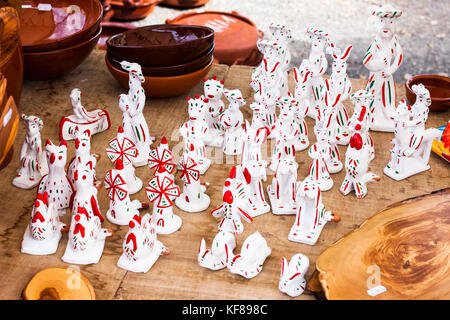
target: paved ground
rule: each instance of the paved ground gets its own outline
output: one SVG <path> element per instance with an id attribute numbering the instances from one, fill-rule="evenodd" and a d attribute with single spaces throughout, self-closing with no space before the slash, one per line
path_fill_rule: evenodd
<path id="1" fill-rule="evenodd" d="M 272 21 L 279 22 L 288 26 L 293 30 L 293 40 L 291 44 L 291 52 L 293 56 L 293 65 L 298 65 L 309 53 L 309 46 L 308 39 L 305 33 L 306 27 L 311 24 L 320 26 L 329 32 L 330 36 L 337 46 L 344 47 L 348 44 L 353 44 L 353 50 L 349 63 L 348 71 L 351 77 L 367 77 L 367 72 L 361 62 L 367 47 L 371 44 L 376 32 L 376 19 L 370 15 L 369 10 L 385 1 L 355 0 L 284 0 L 280 1 L 272 0 L 212 0 L 203 7 L 196 9 L 181 10 L 158 6 L 147 18 L 132 23 L 138 25 L 164 23 L 166 18 L 172 18 L 190 10 L 205 10 L 236 11 L 252 20 L 265 34 L 269 34 L 268 27 Z M 429 73 L 449 75 L 450 71 L 450 43 L 447 39 L 450 35 L 450 0 L 429 0 L 421 1 L 399 0 L 391 0 L 390 3 L 403 10 L 403 15 L 398 19 L 397 30 L 398 38 L 404 50 L 404 60 L 402 65 L 395 75 L 397 81 L 402 81 L 410 75 Z"/>

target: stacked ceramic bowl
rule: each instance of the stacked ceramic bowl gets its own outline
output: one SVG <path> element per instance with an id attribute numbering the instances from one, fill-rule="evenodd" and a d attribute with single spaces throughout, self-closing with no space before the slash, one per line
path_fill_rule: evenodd
<path id="1" fill-rule="evenodd" d="M 124 87 L 128 89 L 128 73 L 121 68 L 121 61 L 134 62 L 140 64 L 146 81 L 142 84 L 146 95 L 152 97 L 167 97 L 180 95 L 195 86 L 209 71 L 213 62 L 214 40 L 214 32 L 211 28 L 200 26 L 172 25 L 152 25 L 126 31 L 109 38 L 106 43 L 107 47 L 106 63 L 110 72 Z"/>
<path id="2" fill-rule="evenodd" d="M 20 34 L 24 53 L 24 72 L 25 78 L 33 80 L 45 80 L 60 77 L 70 72 L 82 63 L 96 46 L 101 33 L 101 28 L 100 24 L 103 12 L 102 6 L 99 0 L 47 0 L 43 3 L 39 0 L 23 0 L 22 5 Z"/>

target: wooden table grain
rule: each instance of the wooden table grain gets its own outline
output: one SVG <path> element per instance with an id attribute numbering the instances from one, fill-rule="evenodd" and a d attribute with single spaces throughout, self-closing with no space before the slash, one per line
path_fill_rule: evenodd
<path id="1" fill-rule="evenodd" d="M 138 274 L 117 268 L 116 263 L 122 252 L 122 241 L 129 227 L 112 225 L 106 220 L 102 226 L 113 229 L 113 236 L 107 239 L 102 257 L 98 264 L 78 267 L 92 282 L 98 299 L 292 299 L 278 290 L 278 284 L 282 257 L 289 258 L 298 252 L 309 256 L 310 264 L 307 279 L 313 273 L 317 256 L 329 246 L 357 227 L 368 218 L 392 203 L 450 186 L 450 167 L 445 161 L 432 154 L 430 160 L 430 170 L 397 183 L 383 174 L 382 170 L 388 161 L 392 133 L 373 132 L 372 136 L 375 144 L 376 156 L 370 166 L 372 171 L 382 177 L 381 181 L 369 184 L 367 198 L 357 199 L 353 194 L 344 197 L 338 190 L 344 176 L 343 172 L 332 175 L 335 185 L 330 191 L 323 193 L 323 200 L 327 209 L 339 213 L 342 218 L 341 223 L 327 223 L 315 247 L 288 241 L 287 237 L 295 216 L 276 216 L 270 213 L 257 217 L 252 224 L 244 222 L 244 232 L 236 237 L 238 253 L 245 238 L 257 230 L 263 235 L 272 249 L 272 253 L 266 261 L 260 274 L 249 281 L 227 270 L 211 271 L 200 267 L 197 263 L 197 254 L 200 241 L 203 236 L 209 248 L 217 230 L 218 221 L 209 212 L 220 204 L 222 186 L 232 166 L 238 163 L 238 157 L 225 157 L 220 150 L 209 149 L 213 164 L 200 180 L 210 182 L 211 186 L 207 192 L 211 198 L 211 204 L 207 211 L 199 213 L 185 213 L 175 207 L 175 212 L 184 220 L 180 230 L 170 235 L 161 235 L 157 238 L 172 250 L 170 255 L 161 257 L 147 274 Z M 104 63 L 104 51 L 94 51 L 80 67 L 62 79 L 42 82 L 25 82 L 19 111 L 41 117 L 45 123 L 42 133 L 43 144 L 47 138 L 58 141 L 59 123 L 61 117 L 71 113 L 69 94 L 76 87 L 82 90 L 82 104 L 88 109 L 103 107 L 110 113 L 112 127 L 107 131 L 93 136 L 91 153 L 100 153 L 102 158 L 97 165 L 97 177 L 101 180 L 112 166 L 105 153 L 108 141 L 114 137 L 122 120 L 122 115 L 118 107 L 118 95 L 125 92 L 109 73 Z M 22 237 L 29 221 L 36 190 L 24 190 L 13 187 L 11 183 L 19 163 L 19 150 L 25 135 L 25 127 L 21 126 L 14 146 L 16 151 L 10 165 L 0 172 L 0 299 L 19 299 L 23 289 L 34 274 L 45 267 L 68 266 L 61 259 L 67 243 L 67 236 L 63 237 L 55 254 L 48 256 L 33 256 L 20 253 Z M 166 99 L 147 99 L 144 113 L 152 135 L 157 137 L 156 146 L 165 135 L 175 155 L 181 153 L 182 141 L 177 129 L 187 119 L 186 97 L 202 94 L 202 82 L 195 87 L 183 96 Z M 240 89 L 248 103 L 242 108 L 245 119 L 252 119 L 249 105 L 253 100 L 253 92 L 249 84 L 252 68 L 243 66 L 214 65 L 208 75 L 225 81 L 225 87 L 229 89 Z M 296 153 L 299 166 L 299 180 L 306 177 L 311 160 L 305 151 Z M 442 126 L 450 117 L 450 112 L 440 113 L 430 113 L 427 127 Z M 99 205 L 104 216 L 110 204 L 105 191 L 101 189 L 99 193 Z M 146 184 L 152 176 L 148 167 L 140 167 L 135 172 Z M 365 80 L 352 79 L 353 91 L 364 88 Z M 311 144 L 315 139 L 313 133 L 313 121 L 308 118 L 307 123 Z M 74 155 L 74 144 L 72 140 L 68 144 L 68 160 Z M 146 200 L 145 190 L 141 190 L 131 198 Z M 397 85 L 398 100 L 404 97 L 404 85 Z M 263 146 L 265 156 L 270 157 L 270 141 Z M 315 299 L 311 293 L 306 292 L 296 299 Z M 353 106 L 348 100 L 345 104 L 351 115 Z M 68 223 L 70 214 L 63 216 L 63 222 Z M 347 148 L 340 146 L 341 157 Z M 269 174 L 265 187 L 273 178 Z M 290 87 L 293 91 L 294 84 L 291 76 Z"/>

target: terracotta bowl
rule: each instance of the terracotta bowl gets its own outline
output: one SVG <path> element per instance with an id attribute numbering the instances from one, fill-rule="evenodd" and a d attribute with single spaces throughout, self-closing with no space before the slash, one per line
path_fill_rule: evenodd
<path id="1" fill-rule="evenodd" d="M 21 28 L 20 33 L 24 52 L 33 52 L 52 51 L 73 46 L 82 42 L 90 38 L 95 34 L 99 27 L 103 12 L 102 6 L 99 0 L 24 0 L 22 6 L 31 6 L 34 8 L 22 7 L 21 18 Z M 41 11 L 35 8 L 41 3 L 51 4 L 52 8 L 51 11 Z M 73 13 L 67 14 L 66 11 L 72 6 Z M 55 17 L 59 17 L 59 23 L 54 22 Z M 80 21 L 76 28 L 73 27 Z"/>
<path id="2" fill-rule="evenodd" d="M 191 89 L 206 75 L 211 68 L 213 63 L 213 58 L 205 67 L 204 67 L 194 72 L 182 75 L 169 77 L 159 77 L 145 76 L 145 81 L 143 84 L 143 88 L 148 97 L 159 98 L 178 96 Z M 108 55 L 105 55 L 105 60 L 109 70 L 113 76 L 124 88 L 128 90 L 128 73 L 122 70 L 116 68 L 110 63 Z"/>
<path id="3" fill-rule="evenodd" d="M 180 65 L 164 67 L 145 67 L 141 66 L 143 74 L 146 76 L 161 77 L 174 76 L 181 75 L 193 72 L 200 69 L 204 67 L 209 63 L 213 56 L 214 44 L 207 53 L 203 56 L 194 60 Z M 120 60 L 117 60 L 110 56 L 109 55 L 109 60 L 114 67 L 121 69 Z"/>
<path id="4" fill-rule="evenodd" d="M 121 22 L 102 21 L 101 24 L 102 28 L 102 32 L 99 40 L 97 44 L 98 49 L 106 50 L 106 42 L 110 37 L 123 32 L 129 30 L 136 28 L 134 25 Z"/>
<path id="5" fill-rule="evenodd" d="M 130 21 L 142 19 L 149 15 L 154 9 L 156 5 L 160 3 L 163 0 L 144 0 L 138 1 L 128 0 L 110 0 L 111 6 L 113 14 L 111 19 L 123 21 Z"/>
<path id="6" fill-rule="evenodd" d="M 193 8 L 197 7 L 202 6 L 209 2 L 211 0 L 163 0 L 162 3 L 163 5 L 173 7 L 189 8 Z"/>
<path id="7" fill-rule="evenodd" d="M 416 94 L 412 90 L 412 86 L 420 83 L 424 85 L 430 92 L 431 104 L 429 108 L 432 111 L 447 111 L 450 107 L 450 78 L 442 76 L 436 75 L 419 75 L 408 79 L 405 83 L 406 92 L 406 96 L 411 105 L 416 101 Z"/>
<path id="8" fill-rule="evenodd" d="M 24 53 L 24 75 L 27 80 L 46 80 L 60 77 L 70 72 L 80 65 L 89 55 L 96 45 L 100 37 L 102 30 L 100 26 L 96 33 L 89 39 L 79 44 L 63 49 L 45 52 L 33 53 Z"/>
<path id="9" fill-rule="evenodd" d="M 112 57 L 118 60 L 125 60 L 135 62 L 147 67 L 158 67 L 178 65 L 191 61 L 199 57 L 203 56 L 214 43 L 214 30 L 210 28 L 201 26 L 171 25 L 154 25 L 142 27 L 127 31 L 114 36 L 107 40 L 107 47 Z"/>

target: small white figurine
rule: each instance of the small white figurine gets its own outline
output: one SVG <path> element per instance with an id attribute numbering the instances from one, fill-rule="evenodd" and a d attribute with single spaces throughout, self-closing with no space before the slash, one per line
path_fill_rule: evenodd
<path id="1" fill-rule="evenodd" d="M 107 195 L 110 200 L 110 205 L 106 215 L 107 219 L 112 223 L 118 225 L 127 225 L 134 216 L 139 214 L 139 209 L 143 209 L 148 208 L 148 204 L 137 200 L 130 200 L 128 189 L 124 176 L 124 167 L 122 159 L 117 159 L 115 163 L 115 169 L 109 170 L 106 174 L 104 182 Z"/>
<path id="2" fill-rule="evenodd" d="M 30 223 L 27 226 L 22 241 L 21 252 L 24 253 L 34 255 L 46 255 L 55 253 L 56 251 L 63 232 L 67 232 L 65 224 L 60 221 L 58 211 L 54 203 L 48 203 L 48 193 L 46 192 L 43 194 L 38 194 L 32 210 Z"/>
<path id="3" fill-rule="evenodd" d="M 129 124 L 124 124 L 124 127 L 130 127 L 133 134 L 132 136 L 126 136 L 134 142 L 138 151 L 137 157 L 133 160 L 133 164 L 138 167 L 147 164 L 147 158 L 150 151 L 150 146 L 153 142 L 155 138 L 150 135 L 147 123 L 143 114 L 143 110 L 145 106 L 146 96 L 141 84 L 146 81 L 141 70 L 141 66 L 136 63 L 131 63 L 123 60 L 121 63 L 122 68 L 129 73 L 128 109 L 125 107 L 128 117 L 124 116 L 124 122 L 127 118 L 130 123 Z M 123 110 L 125 108 L 119 107 Z"/>
<path id="4" fill-rule="evenodd" d="M 134 143 L 130 139 L 126 137 L 123 127 L 119 126 L 118 130 L 117 137 L 111 140 L 109 143 L 110 148 L 107 148 L 106 151 L 109 159 L 114 163 L 119 159 L 121 159 L 124 166 L 123 177 L 127 183 L 128 191 L 131 194 L 137 193 L 141 189 L 143 184 L 141 179 L 138 178 L 135 174 L 135 169 L 133 164 L 133 160 L 136 156 L 138 152 Z"/>
<path id="5" fill-rule="evenodd" d="M 330 211 L 326 211 L 322 201 L 321 191 L 316 181 L 314 181 L 309 175 L 304 181 L 298 183 L 296 199 L 297 197 L 297 207 L 296 218 L 288 236 L 289 241 L 304 243 L 310 245 L 314 245 L 317 241 L 323 228 L 328 221 L 340 221 L 340 215 Z"/>
<path id="6" fill-rule="evenodd" d="M 99 216 L 90 216 L 86 209 L 80 206 L 77 211 L 72 215 L 68 238 L 69 238 L 62 260 L 67 263 L 84 265 L 98 263 L 102 255 L 106 238 L 111 236 L 112 234 L 111 230 L 101 228 L 101 222 Z"/>
<path id="7" fill-rule="evenodd" d="M 180 196 L 180 190 L 164 167 L 160 167 L 158 171 L 158 175 L 149 181 L 145 190 L 149 201 L 153 203 L 153 213 L 151 219 L 151 224 L 159 234 L 170 234 L 178 230 L 181 226 L 182 222 L 181 218 L 173 213 L 173 199 Z"/>
<path id="8" fill-rule="evenodd" d="M 432 128 L 425 130 L 424 126 L 428 111 L 428 106 L 431 101 L 425 102 L 425 111 L 416 113 L 418 110 L 423 109 L 423 100 L 419 98 L 413 112 L 413 107 L 407 105 L 405 100 L 401 100 L 393 117 L 395 124 L 395 138 L 392 139 L 393 147 L 391 151 L 391 159 L 384 169 L 384 173 L 393 179 L 398 181 L 427 170 L 431 167 L 428 165 L 431 149 L 432 141 L 442 135 L 438 129 Z"/>
<path id="9" fill-rule="evenodd" d="M 304 255 L 299 253 L 291 257 L 290 262 L 285 258 L 283 257 L 282 261 L 282 265 L 280 278 L 279 283 L 279 290 L 284 293 L 292 297 L 297 297 L 303 293 L 306 287 L 306 282 L 305 277 L 309 267 L 309 261 L 308 257 Z"/>
<path id="10" fill-rule="evenodd" d="M 373 181 L 379 181 L 380 177 L 367 170 L 374 153 L 372 140 L 369 135 L 370 123 L 370 111 L 368 106 L 374 97 L 372 93 L 361 90 L 351 95 L 351 100 L 355 105 L 355 110 L 353 115 L 348 124 L 348 128 L 351 133 L 351 137 L 350 142 L 347 148 L 345 163 L 346 175 L 340 189 L 345 196 L 353 190 L 358 198 L 363 198 L 367 193 L 366 183 Z"/>
<path id="11" fill-rule="evenodd" d="M 266 241 L 257 230 L 256 232 L 246 238 L 241 248 L 241 252 L 237 255 L 236 255 L 229 261 L 228 268 L 230 272 L 238 274 L 248 279 L 252 278 L 258 275 L 262 270 L 263 265 L 266 259 L 271 253 L 271 248 L 268 246 Z"/>
<path id="12" fill-rule="evenodd" d="M 204 92 L 205 100 L 204 98 L 205 108 L 205 120 L 208 126 L 208 137 L 206 140 L 206 144 L 210 146 L 217 147 L 222 147 L 223 143 L 223 132 L 219 120 L 219 116 L 224 110 L 224 103 L 221 98 L 224 90 L 224 81 L 218 81 L 216 76 L 214 76 L 210 79 L 203 79 L 204 83 Z"/>
<path id="13" fill-rule="evenodd" d="M 71 91 L 70 98 L 73 110 L 73 115 L 63 117 L 60 122 L 60 140 L 71 140 L 75 139 L 76 128 L 83 132 L 89 130 L 92 136 L 93 135 L 104 131 L 110 128 L 110 120 L 107 111 L 103 109 L 99 109 L 88 111 L 81 105 L 81 90 L 76 88 Z"/>
<path id="14" fill-rule="evenodd" d="M 375 39 L 367 50 L 363 60 L 363 64 L 370 72 L 368 81 L 365 90 L 370 91 L 375 90 L 375 101 L 371 107 L 372 119 L 371 130 L 379 131 L 394 132 L 394 123 L 391 118 L 395 111 L 396 97 L 395 82 L 393 76 L 401 64 L 403 57 L 403 52 L 395 33 L 396 19 L 402 15 L 402 11 L 394 8 L 389 3 L 371 12 L 379 19 L 378 30 Z"/>
<path id="15" fill-rule="evenodd" d="M 225 90 L 224 93 L 225 96 L 229 102 L 228 108 L 220 115 L 219 119 L 220 123 L 223 128 L 225 132 L 224 137 L 223 148 L 223 152 L 227 155 L 238 155 L 242 153 L 243 139 L 243 115 L 240 109 L 246 102 L 243 98 L 240 90 L 236 89 L 237 90 Z"/>
<path id="16" fill-rule="evenodd" d="M 155 169 L 154 170 L 153 175 L 156 175 L 160 167 L 164 167 L 168 173 L 172 174 L 177 166 L 172 161 L 174 158 L 173 153 L 169 150 L 168 143 L 166 137 L 162 137 L 160 145 L 156 148 L 152 149 L 149 155 L 148 161 L 148 165 L 151 170 Z"/>
<path id="17" fill-rule="evenodd" d="M 155 230 L 151 223 L 151 218 L 150 214 L 146 214 L 141 218 L 139 215 L 135 215 L 129 223 L 129 230 L 125 236 L 123 243 L 123 253 L 117 262 L 117 266 L 123 269 L 139 273 L 137 272 L 147 273 L 161 255 L 166 255 L 170 254 L 170 250 L 164 246 L 161 242 L 157 240 L 157 235 Z"/>
<path id="18" fill-rule="evenodd" d="M 195 99 L 188 97 L 188 108 L 189 120 L 182 125 L 179 129 L 181 135 L 184 139 L 184 153 L 190 152 L 191 146 L 192 144 L 194 147 L 194 151 L 195 157 L 193 157 L 197 164 L 200 174 L 204 174 L 211 164 L 211 160 L 207 158 L 205 145 L 208 134 L 208 125 L 204 118 L 205 104 L 202 97 L 201 98 L 198 94 Z"/>
<path id="19" fill-rule="evenodd" d="M 55 145 L 49 140 L 46 141 L 46 150 L 47 162 L 49 166 L 49 173 L 42 178 L 38 188 L 38 193 L 44 194 L 46 191 L 49 196 L 49 202 L 56 205 L 57 210 L 63 210 L 71 206 L 72 196 L 74 192 L 74 188 L 65 171 L 65 167 L 67 158 L 67 143 L 63 140 L 59 146 Z"/>
<path id="20" fill-rule="evenodd" d="M 206 249 L 206 246 L 204 238 L 202 238 L 199 249 L 198 256 L 198 261 L 199 265 L 205 268 L 212 270 L 219 270 L 227 267 L 228 263 L 234 256 L 233 252 L 236 246 L 236 241 L 233 233 L 225 232 L 219 232 L 214 238 L 210 249 Z"/>
<path id="21" fill-rule="evenodd" d="M 40 132 L 43 127 L 43 123 L 40 118 L 33 116 L 28 116 L 22 113 L 21 117 L 27 129 L 25 139 L 20 152 L 20 168 L 16 177 L 13 179 L 12 184 L 18 188 L 27 189 L 33 188 L 39 184 L 41 177 L 48 173 L 48 167 L 44 152 L 41 145 L 41 137 Z"/>

